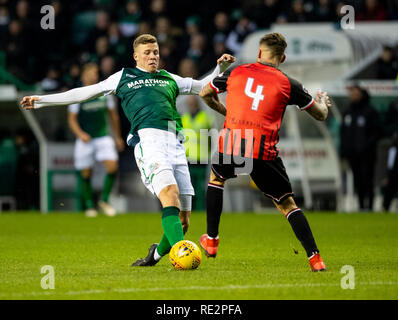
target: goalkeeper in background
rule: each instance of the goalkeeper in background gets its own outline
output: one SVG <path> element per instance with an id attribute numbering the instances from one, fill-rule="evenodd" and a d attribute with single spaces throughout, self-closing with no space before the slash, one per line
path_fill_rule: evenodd
<path id="1" fill-rule="evenodd" d="M 215 77 L 227 69 L 235 60 L 233 56 L 226 54 L 222 55 L 217 61 L 217 65 L 213 72 L 202 80 L 195 80 L 188 77 L 184 78 L 170 73 L 165 70 L 158 70 L 160 56 L 158 43 L 156 38 L 149 34 L 143 34 L 135 39 L 133 46 L 134 51 L 133 56 L 136 63 L 136 68 L 127 67 L 96 84 L 70 90 L 62 93 L 42 96 L 27 96 L 22 99 L 21 104 L 25 109 L 33 109 L 48 106 L 65 105 L 87 101 L 105 95 L 114 94 L 121 98 L 121 104 L 125 114 L 131 125 L 130 133 L 127 139 L 128 146 L 134 147 L 136 161 L 141 174 L 143 184 L 160 200 L 162 207 L 162 225 L 164 233 L 159 243 L 152 244 L 146 257 L 135 262 L 132 266 L 153 266 L 165 255 L 169 252 L 174 244 L 184 239 L 184 234 L 188 228 L 191 211 L 192 197 L 194 193 L 190 178 L 185 152 L 181 118 L 176 109 L 176 99 L 179 94 L 192 95 L 198 95 L 204 87 Z"/>
<path id="2" fill-rule="evenodd" d="M 85 213 L 87 217 L 93 217 L 97 216 L 97 211 L 95 208 L 91 183 L 92 169 L 95 161 L 99 161 L 103 163 L 105 167 L 106 173 L 104 184 L 102 191 L 101 198 L 98 203 L 98 208 L 108 216 L 115 216 L 116 210 L 109 204 L 108 200 L 115 181 L 118 168 L 118 151 L 124 150 L 124 142 L 121 136 L 119 117 L 116 102 L 113 96 L 102 97 L 89 101 L 71 105 L 68 108 L 68 123 L 70 128 L 76 137 L 74 153 L 74 160 L 75 168 L 80 171 L 82 184 L 81 192 Z M 81 81 L 84 86 L 92 85 L 98 82 L 99 78 L 99 73 L 98 66 L 94 63 L 88 63 L 82 68 Z M 113 138 L 107 135 L 107 113 L 109 116 L 113 128 L 116 144 L 116 148 Z"/>

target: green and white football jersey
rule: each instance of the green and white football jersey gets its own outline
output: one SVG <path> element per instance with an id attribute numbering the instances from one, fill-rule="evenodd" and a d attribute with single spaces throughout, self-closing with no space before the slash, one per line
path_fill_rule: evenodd
<path id="1" fill-rule="evenodd" d="M 121 100 L 121 104 L 125 114 L 131 125 L 130 134 L 136 134 L 140 129 L 149 128 L 154 128 L 168 131 L 170 124 L 173 130 L 179 132 L 182 128 L 181 118 L 176 108 L 176 99 L 179 94 L 190 94 L 192 83 L 192 78 L 183 78 L 168 72 L 164 70 L 160 70 L 155 73 L 150 73 L 138 68 L 125 68 L 99 83 L 103 91 L 107 94 L 116 94 Z"/>
<path id="2" fill-rule="evenodd" d="M 82 130 L 89 134 L 93 138 L 103 137 L 107 135 L 107 113 L 108 109 L 112 109 L 116 107 L 114 99 L 110 96 L 101 96 L 101 97 L 88 101 L 78 104 L 73 104 L 68 107 L 68 111 L 74 113 L 78 113 L 78 121 L 80 126 Z"/>

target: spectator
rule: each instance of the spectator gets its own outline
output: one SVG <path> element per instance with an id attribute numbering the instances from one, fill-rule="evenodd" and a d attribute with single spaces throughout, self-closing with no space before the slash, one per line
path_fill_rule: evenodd
<path id="1" fill-rule="evenodd" d="M 4 6 L 5 7 L 0 6 L 0 50 L 6 49 L 5 48 L 7 40 L 8 26 L 10 22 L 10 17 L 8 8 Z"/>
<path id="2" fill-rule="evenodd" d="M 219 12 L 215 14 L 214 21 L 213 42 L 223 42 L 225 43 L 229 33 L 230 33 L 229 17 L 228 16 L 225 12 Z"/>
<path id="3" fill-rule="evenodd" d="M 68 71 L 63 78 L 63 82 L 66 88 L 66 89 L 70 89 L 81 86 L 80 77 L 80 65 L 78 62 L 74 62 L 69 66 Z"/>
<path id="4" fill-rule="evenodd" d="M 343 115 L 340 138 L 341 138 L 341 148 L 342 158 L 347 160 L 353 173 L 355 189 L 359 199 L 359 204 L 360 210 L 372 210 L 373 206 L 374 188 L 374 167 L 376 160 L 376 152 L 380 129 L 379 118 L 377 111 L 370 105 L 370 98 L 367 91 L 356 85 L 349 88 L 349 93 L 350 103 L 349 108 Z"/>
<path id="5" fill-rule="evenodd" d="M 388 46 L 384 46 L 383 49 L 382 53 L 380 57 L 377 62 L 377 77 L 378 79 L 389 80 L 393 80 L 397 79 L 398 73 L 398 59 L 394 56 L 394 52 L 392 48 Z"/>
<path id="6" fill-rule="evenodd" d="M 184 56 L 189 48 L 190 47 L 190 43 L 193 35 L 200 34 L 200 18 L 197 16 L 191 16 L 186 19 L 185 24 L 185 31 L 182 35 L 181 37 L 180 48 L 177 50 L 179 51 L 181 56 Z"/>
<path id="7" fill-rule="evenodd" d="M 152 29 L 151 24 L 147 21 L 141 21 L 138 26 L 138 28 L 136 36 L 138 37 L 139 35 L 146 34 L 152 34 Z"/>
<path id="8" fill-rule="evenodd" d="M 202 34 L 196 34 L 191 37 L 190 46 L 187 51 L 187 56 L 193 60 L 194 60 L 198 68 L 199 76 L 203 75 L 209 71 L 212 67 L 214 63 L 213 57 L 207 50 L 207 46 L 206 37 Z"/>
<path id="9" fill-rule="evenodd" d="M 119 66 L 129 65 L 131 58 L 128 54 L 129 47 L 131 47 L 132 39 L 122 36 L 119 28 L 119 24 L 116 22 L 112 22 L 108 29 L 108 34 L 109 48 L 116 61 Z M 138 27 L 137 30 L 138 32 Z"/>
<path id="10" fill-rule="evenodd" d="M 177 73 L 177 61 L 175 53 L 175 45 L 173 41 L 172 40 L 168 40 L 161 46 L 160 47 L 160 56 L 159 69 L 165 69 L 172 73 Z"/>
<path id="11" fill-rule="evenodd" d="M 59 70 L 52 66 L 50 67 L 49 67 L 45 78 L 41 81 L 41 86 L 43 90 L 43 91 L 48 92 L 58 91 L 61 87 L 60 77 Z"/>
<path id="12" fill-rule="evenodd" d="M 205 111 L 201 110 L 198 97 L 194 96 L 190 96 L 186 98 L 188 110 L 181 118 L 184 129 L 188 129 L 184 132 L 187 137 L 185 144 L 187 152 L 187 157 L 192 184 L 195 191 L 195 197 L 192 198 L 192 210 L 205 210 L 205 197 L 207 177 L 207 172 L 211 147 L 210 139 L 208 134 L 201 134 L 201 130 L 205 129 L 209 130 L 212 128 L 213 120 Z"/>
<path id="13" fill-rule="evenodd" d="M 136 34 L 138 30 L 138 27 L 140 19 L 142 15 L 141 9 L 139 4 L 137 0 L 128 0 L 125 6 L 125 9 L 120 18 L 120 28 L 122 35 L 126 37 L 130 37 Z"/>
<path id="14" fill-rule="evenodd" d="M 91 60 L 97 62 L 98 62 L 104 57 L 110 54 L 109 41 L 107 36 L 102 36 L 97 38 L 95 48 L 95 54 L 92 55 Z"/>
<path id="15" fill-rule="evenodd" d="M 151 21 L 156 21 L 159 17 L 164 16 L 169 16 L 167 12 L 166 3 L 166 1 L 164 0 L 152 0 L 151 4 L 149 7 L 149 11 L 146 15 L 146 20 Z"/>
<path id="16" fill-rule="evenodd" d="M 384 126 L 386 135 L 390 140 L 391 144 L 389 149 L 388 156 L 387 166 L 388 172 L 387 183 L 384 189 L 383 209 L 388 212 L 390 208 L 392 201 L 398 190 L 398 158 L 397 154 L 398 150 L 398 100 L 396 100 L 390 104 L 390 105 L 386 115 L 386 122 Z"/>
<path id="17" fill-rule="evenodd" d="M 198 72 L 197 67 L 195 61 L 190 58 L 186 57 L 187 58 L 184 58 L 179 62 L 178 73 L 181 77 L 185 77 L 198 78 Z"/>
<path id="18" fill-rule="evenodd" d="M 237 24 L 234 29 L 230 32 L 226 41 L 227 48 L 232 51 L 234 55 L 238 55 L 241 50 L 243 43 L 243 42 L 247 36 L 256 30 L 256 25 L 249 18 L 245 16 L 241 16 L 239 19 Z"/>
<path id="19" fill-rule="evenodd" d="M 314 16 L 314 20 L 320 22 L 329 22 L 336 21 L 337 18 L 335 10 L 334 3 L 330 0 L 318 0 L 318 1 L 315 6 L 313 16 Z"/>
<path id="20" fill-rule="evenodd" d="M 310 18 L 308 14 L 305 10 L 304 4 L 303 0 L 294 0 L 292 3 L 290 11 L 288 15 L 288 21 L 292 23 L 295 23 L 306 22 L 310 21 Z"/>
<path id="21" fill-rule="evenodd" d="M 112 75 L 114 72 L 115 74 L 115 60 L 112 56 L 108 55 L 102 58 L 100 62 L 100 71 L 101 79 L 105 79 Z"/>
<path id="22" fill-rule="evenodd" d="M 21 23 L 17 20 L 12 20 L 9 25 L 9 29 L 6 46 L 5 50 L 7 58 L 7 65 L 8 71 L 23 80 L 27 80 L 27 76 L 25 71 L 27 66 L 26 52 L 28 52 L 27 34 L 23 32 Z"/>
<path id="23" fill-rule="evenodd" d="M 272 23 L 276 22 L 276 18 L 278 17 L 280 13 L 286 10 L 285 1 L 269 0 L 264 0 L 252 3 L 246 8 L 246 12 L 259 28 L 269 28 Z"/>
<path id="24" fill-rule="evenodd" d="M 87 47 L 86 49 L 90 52 L 95 52 L 97 39 L 100 37 L 107 36 L 109 25 L 110 27 L 110 21 L 108 13 L 104 11 L 98 11 L 97 15 L 96 16 L 96 24 L 94 29 L 89 33 L 87 41 Z"/>
<path id="25" fill-rule="evenodd" d="M 364 7 L 360 10 L 356 16 L 357 21 L 382 21 L 387 20 L 388 16 L 387 10 L 386 10 L 384 6 L 380 1 L 376 0 L 365 0 L 365 2 Z"/>
<path id="26" fill-rule="evenodd" d="M 158 17 L 155 23 L 155 34 L 160 46 L 167 41 L 171 39 L 172 39 L 172 27 L 170 23 L 170 20 L 165 16 L 160 16 L 162 17 Z"/>

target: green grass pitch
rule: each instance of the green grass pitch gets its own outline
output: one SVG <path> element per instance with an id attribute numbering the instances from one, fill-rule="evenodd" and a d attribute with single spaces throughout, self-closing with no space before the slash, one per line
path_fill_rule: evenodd
<path id="1" fill-rule="evenodd" d="M 2 213 L 0 219 L 0 300 L 11 299 L 177 299 L 241 299 L 245 300 L 292 299 L 398 299 L 398 214 L 358 214 L 306 213 L 328 271 L 321 273 L 311 273 L 305 253 L 285 218 L 277 214 L 222 214 L 219 251 L 216 259 L 207 259 L 203 253 L 201 266 L 195 271 L 175 271 L 165 256 L 155 267 L 134 268 L 129 265 L 137 258 L 146 256 L 149 244 L 159 241 L 162 233 L 160 213 L 142 213 L 121 215 L 111 218 L 103 216 L 88 218 L 81 214 L 71 213 L 53 213 L 46 215 L 35 213 L 23 213 L 7 214 Z M 192 213 L 190 228 L 185 238 L 198 243 L 199 236 L 206 231 L 205 213 Z M 344 289 L 340 286 L 343 275 L 340 269 L 346 265 L 353 266 L 355 274 L 355 289 Z M 54 266 L 55 289 L 42 290 L 41 280 L 46 274 L 41 274 L 41 268 L 46 265 Z"/>

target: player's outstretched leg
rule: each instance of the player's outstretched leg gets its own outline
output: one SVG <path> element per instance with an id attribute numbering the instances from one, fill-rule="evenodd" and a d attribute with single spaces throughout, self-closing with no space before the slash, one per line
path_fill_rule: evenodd
<path id="1" fill-rule="evenodd" d="M 313 272 L 321 271 L 325 271 L 326 267 L 320 255 L 312 233 L 311 229 L 305 216 L 303 212 L 297 206 L 295 202 L 292 197 L 289 197 L 283 201 L 279 204 L 274 202 L 277 208 L 282 212 L 289 222 L 298 240 L 300 241 L 306 252 L 309 260 L 310 267 Z"/>
<path id="2" fill-rule="evenodd" d="M 170 251 L 171 247 L 176 243 L 184 239 L 184 234 L 180 216 L 180 208 L 179 210 L 180 203 L 178 199 L 179 195 L 177 185 L 168 185 L 158 195 L 163 207 L 162 212 L 162 225 L 164 232 L 164 234 L 159 244 L 154 244 L 151 246 L 147 257 L 143 259 L 138 259 L 132 266 L 153 266 L 166 254 Z"/>
<path id="3" fill-rule="evenodd" d="M 205 253 L 207 257 L 216 257 L 218 249 L 219 241 L 219 236 L 218 238 L 220 220 L 222 212 L 224 187 L 225 182 L 216 177 L 214 173 L 212 172 L 210 177 L 210 181 L 208 185 L 206 198 L 207 222 L 207 234 L 202 235 L 199 242 Z"/>

